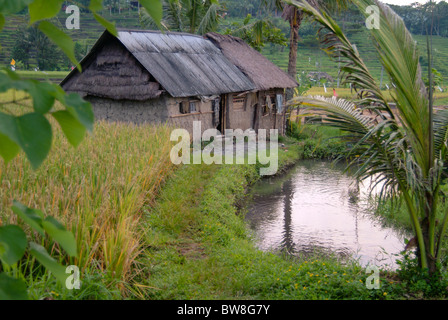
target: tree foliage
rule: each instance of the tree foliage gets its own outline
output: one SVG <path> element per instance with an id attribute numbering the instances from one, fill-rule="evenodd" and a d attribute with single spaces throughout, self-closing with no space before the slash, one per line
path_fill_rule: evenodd
<path id="1" fill-rule="evenodd" d="M 233 23 L 230 28 L 226 28 L 224 33 L 239 37 L 255 49 L 259 51 L 268 43 L 281 46 L 287 46 L 287 40 L 282 31 L 274 25 L 269 18 L 259 19 L 253 19 L 249 13 L 246 18 L 240 23 Z"/>
<path id="2" fill-rule="evenodd" d="M 220 21 L 222 8 L 218 0 L 163 0 L 163 15 L 160 23 L 156 22 L 147 9 L 142 10 L 140 14 L 140 22 L 143 27 L 149 29 L 160 29 L 170 31 L 185 32 L 202 35 L 208 32 L 216 31 Z"/>
<path id="3" fill-rule="evenodd" d="M 12 55 L 14 59 L 23 63 L 26 69 L 29 69 L 30 65 L 30 59 L 34 58 L 37 64 L 37 67 L 41 70 L 51 71 L 59 69 L 61 64 L 65 61 L 64 56 L 60 49 L 52 42 L 49 39 L 44 33 L 35 26 L 30 26 L 32 27 L 18 29 L 16 37 L 15 44 L 12 51 Z"/>

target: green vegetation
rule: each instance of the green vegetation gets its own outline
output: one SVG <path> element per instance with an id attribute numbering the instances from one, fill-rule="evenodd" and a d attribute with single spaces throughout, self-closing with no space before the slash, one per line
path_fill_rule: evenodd
<path id="1" fill-rule="evenodd" d="M 298 50 L 297 74 L 307 74 L 310 72 L 327 72 L 334 80 L 331 84 L 327 84 L 327 86 L 337 87 L 338 69 L 338 59 L 331 60 L 318 43 L 317 35 L 302 36 L 299 41 Z M 351 41 L 356 44 L 357 48 L 362 56 L 365 57 L 365 62 L 373 77 L 380 83 L 381 77 L 381 66 L 371 40 L 368 35 L 367 29 L 359 28 L 356 33 L 347 36 Z M 433 67 L 439 71 L 445 79 L 444 83 L 445 87 L 448 73 L 448 69 L 445 62 L 448 58 L 448 39 L 440 36 L 433 36 L 433 42 L 434 60 Z M 261 52 L 271 61 L 284 70 L 287 70 L 288 62 L 288 50 L 274 45 L 266 45 Z M 413 38 L 417 41 L 419 50 L 422 54 L 426 53 L 426 36 L 413 35 Z M 382 89 L 386 89 L 385 85 L 391 86 L 390 81 L 384 72 L 383 76 Z M 422 65 L 424 72 L 427 71 L 426 65 Z M 427 61 L 426 57 L 422 56 L 422 61 Z"/>
<path id="2" fill-rule="evenodd" d="M 69 144 L 75 147 L 83 140 L 87 131 L 92 132 L 94 119 L 91 105 L 76 94 L 67 94 L 58 86 L 50 83 L 20 78 L 17 73 L 6 69 L 0 75 L 0 93 L 13 92 L 11 101 L 3 101 L 0 116 L 0 153 L 5 165 L 19 158 L 20 151 L 24 152 L 28 163 L 35 171 L 43 163 L 51 148 L 54 136 L 54 128 L 57 123 Z M 1 264 L 0 283 L 0 299 L 24 299 L 28 298 L 25 274 L 30 273 L 33 282 L 36 270 L 49 270 L 61 285 L 69 278 L 64 269 L 47 251 L 45 247 L 39 244 L 48 241 L 58 246 L 55 250 L 61 256 L 65 250 L 66 260 L 79 258 L 78 248 L 73 235 L 56 219 L 37 209 L 29 208 L 18 201 L 14 199 L 12 209 L 21 220 L 15 221 L 10 217 L 2 219 L 0 227 L 0 260 Z M 47 21 L 58 13 L 62 5 L 62 0 L 50 3 L 41 0 L 20 0 L 4 2 L 0 9 L 0 30 L 4 28 L 5 17 L 28 9 L 30 25 L 35 24 L 35 29 L 43 34 L 64 53 L 69 60 L 80 68 L 76 59 L 74 41 L 51 22 Z M 108 29 L 112 34 L 116 34 L 115 27 L 97 13 L 102 7 L 102 2 L 91 1 L 88 8 L 98 22 Z M 159 22 L 162 9 L 158 0 L 141 0 L 144 7 L 149 9 L 153 17 Z M 29 231 L 27 235 L 19 224 L 22 220 L 37 233 Z M 105 260 L 115 259 L 116 252 L 108 251 Z M 22 98 L 16 99 L 15 90 L 25 94 Z M 41 236 L 36 242 L 27 239 Z M 118 261 L 122 260 L 124 255 L 119 253 Z M 114 238 L 111 242 L 112 246 L 118 242 Z M 99 245 L 98 240 L 94 247 Z"/>
<path id="3" fill-rule="evenodd" d="M 188 0 L 163 0 L 163 15 L 162 22 L 158 25 L 145 8 L 140 14 L 140 20 L 141 26 L 145 29 L 162 29 L 167 31 L 188 32 L 194 34 L 200 34 L 202 35 L 208 32 L 215 31 L 217 29 L 221 19 L 220 11 L 222 11 L 222 7 L 217 0 L 194 1 Z"/>
<path id="4" fill-rule="evenodd" d="M 448 106 L 448 91 L 440 92 L 437 88 L 434 92 L 434 106 Z M 328 88 L 326 93 L 323 87 L 311 87 L 306 93 L 306 95 L 314 96 L 333 97 L 333 92 L 332 88 Z M 340 98 L 351 100 L 352 99 L 356 99 L 356 93 L 348 88 L 335 88 L 336 93 L 339 99 Z M 393 99 L 392 95 L 393 91 L 389 90 L 381 90 L 383 95 L 389 102 L 393 103 Z"/>
<path id="5" fill-rule="evenodd" d="M 326 258 L 308 257 L 297 260 L 257 250 L 251 240 L 243 217 L 244 211 L 238 211 L 237 207 L 245 197 L 245 188 L 259 178 L 255 166 L 239 165 L 190 165 L 180 168 L 163 189 L 156 205 L 147 211 L 146 231 L 147 250 L 142 254 L 141 263 L 147 267 L 140 276 L 138 291 L 142 298 L 157 299 L 351 299 L 386 298 L 389 293 L 387 280 L 381 290 L 368 290 L 365 286 L 366 276 L 365 271 L 355 264 L 345 266 L 335 258 Z M 286 142 L 288 151 L 280 156 L 281 167 L 300 157 L 299 146 L 287 137 Z"/>
<path id="6" fill-rule="evenodd" d="M 193 299 L 388 299 L 445 297 L 447 284 L 432 259 L 440 263 L 444 252 L 443 234 L 448 218 L 437 215 L 442 207 L 434 207 L 443 188 L 439 172 L 425 156 L 434 157 L 423 125 L 421 136 L 411 131 L 402 132 L 394 125 L 377 128 L 368 138 L 377 138 L 358 154 L 368 155 L 365 174 L 386 166 L 370 153 L 370 147 L 386 142 L 386 156 L 402 155 L 400 147 L 390 152 L 397 138 L 412 148 L 410 165 L 404 168 L 399 165 L 410 158 L 386 169 L 401 171 L 401 192 L 413 195 L 404 199 L 411 216 L 420 252 L 417 260 L 404 257 L 399 273 L 382 272 L 380 290 L 366 289 L 367 273 L 354 261 L 341 261 L 334 257 L 308 257 L 293 258 L 259 251 L 254 246 L 243 218 L 245 190 L 259 178 L 260 165 L 187 165 L 175 170 L 169 159 L 170 145 L 170 128 L 98 122 L 94 126 L 91 106 L 77 95 L 64 93 L 59 87 L 48 82 L 38 82 L 41 73 L 3 71 L 0 75 L 0 91 L 4 96 L 0 113 L 0 156 L 5 160 L 0 165 L 0 298 L 23 299 Z M 7 39 L 23 21 L 39 30 L 66 55 L 71 64 L 77 65 L 76 43 L 61 31 L 57 20 L 66 18 L 60 11 L 63 1 L 18 0 L 5 2 L 0 11 L 0 19 L 6 21 L 0 41 Z M 336 144 L 327 139 L 343 131 L 353 133 L 352 138 L 366 133 L 365 122 L 347 121 L 356 126 L 346 126 L 342 120 L 337 130 L 322 130 L 310 125 L 303 126 L 293 123 L 289 129 L 291 136 L 279 139 L 285 145 L 279 150 L 280 172 L 301 158 L 335 158 L 347 147 L 342 143 Z M 84 13 L 103 27 L 88 29 L 89 37 L 82 35 L 81 46 L 88 46 L 87 39 L 96 40 L 104 27 L 115 34 L 116 28 L 102 16 L 118 13 L 118 18 L 136 13 L 131 7 L 122 12 L 119 1 L 108 1 L 109 10 L 104 10 L 101 0 L 82 1 Z M 418 108 L 427 105 L 418 98 L 419 90 L 398 80 L 397 98 L 401 124 L 408 128 L 419 124 L 428 115 Z M 73 264 L 81 269 L 82 289 L 70 291 L 64 285 L 65 265 Z M 382 56 L 400 70 L 398 74 L 388 68 L 384 71 L 397 80 L 418 78 L 407 73 L 418 68 L 407 68 L 387 50 Z M 434 123 L 443 134 L 436 134 L 434 149 L 445 155 L 446 113 L 441 113 Z M 157 25 L 162 19 L 161 2 L 157 0 L 140 0 Z M 387 106 L 388 99 L 379 88 L 368 86 L 385 109 L 392 116 Z M 359 84 L 368 71 L 360 64 L 353 83 Z M 5 46 L 4 64 L 9 66 L 11 46 Z M 403 96 L 407 96 L 414 109 L 404 110 Z M 23 66 L 33 64 L 33 58 L 24 56 Z M 405 174 L 415 178 L 410 182 L 402 179 Z M 425 219 L 416 222 L 416 211 Z M 355 56 L 350 45 L 344 49 Z M 392 41 L 391 47 L 406 41 Z M 414 166 L 424 169 L 403 171 Z M 422 268 L 429 266 L 430 275 Z M 435 66 L 444 74 L 443 66 Z M 416 66 L 415 58 L 408 63 Z M 428 86 L 433 87 L 430 75 Z"/>
<path id="7" fill-rule="evenodd" d="M 422 79 L 417 45 L 405 27 L 403 22 L 389 7 L 379 4 L 381 28 L 370 30 L 383 66 L 390 78 L 394 79 L 393 98 L 396 105 L 396 111 L 392 110 L 388 100 L 377 85 L 357 51 L 333 19 L 316 10 L 305 1 L 295 2 L 298 7 L 307 12 L 327 30 L 325 36 L 328 55 L 333 57 L 342 53 L 346 58 L 342 70 L 346 74 L 345 79 L 364 92 L 363 98 L 354 102 L 345 99 L 296 97 L 296 103 L 319 109 L 327 115 L 323 124 L 340 129 L 347 133 L 341 138 L 350 145 L 349 152 L 353 155 L 360 155 L 351 164 L 357 168 L 355 175 L 360 180 L 370 177 L 376 181 L 381 180 L 381 197 L 402 198 L 406 206 L 417 246 L 418 265 L 427 276 L 427 281 L 435 281 L 434 285 L 443 282 L 441 262 L 443 258 L 443 246 L 448 218 L 448 211 L 443 211 L 440 221 L 438 215 L 442 209 L 443 195 L 441 188 L 443 184 L 444 168 L 447 152 L 446 146 L 447 116 L 446 109 L 435 113 L 433 109 L 433 81 L 431 64 L 429 68 L 429 83 L 427 88 Z M 366 12 L 366 8 L 373 3 L 369 0 L 358 0 L 354 2 L 361 12 Z M 368 110 L 374 117 L 369 116 L 361 111 Z"/>
<path id="8" fill-rule="evenodd" d="M 141 220 L 141 209 L 144 204 L 152 203 L 157 192 L 172 168 L 169 156 L 171 144 L 169 140 L 170 129 L 166 127 L 137 127 L 132 125 L 97 123 L 95 127 L 95 134 L 86 138 L 84 142 L 76 149 L 70 148 L 63 138 L 63 134 L 58 129 L 53 144 L 54 150 L 40 167 L 34 172 L 24 157 L 17 158 L 6 166 L 1 165 L 0 190 L 0 201 L 1 205 L 0 218 L 3 223 L 15 223 L 14 218 L 9 208 L 11 199 L 16 199 L 22 203 L 29 204 L 55 217 L 75 234 L 78 248 L 78 258 L 71 260 L 61 253 L 58 258 L 79 267 L 82 273 L 93 275 L 102 274 L 110 281 L 127 283 L 133 277 L 131 269 L 135 259 L 141 249 L 141 235 L 137 228 Z M 44 241 L 44 246 L 51 252 L 59 252 L 51 241 Z M 25 275 L 32 271 L 25 269 L 21 272 Z M 40 243 L 39 237 L 34 240 Z"/>
<path id="9" fill-rule="evenodd" d="M 402 258 L 403 269 L 399 274 L 383 270 L 380 275 L 380 289 L 366 289 L 370 274 L 355 261 L 344 261 L 332 256 L 312 255 L 294 257 L 260 251 L 255 247 L 244 219 L 246 189 L 260 178 L 255 165 L 184 165 L 171 176 L 162 190 L 154 206 L 146 209 L 144 228 L 146 248 L 138 258 L 141 267 L 133 292 L 136 297 L 147 299 L 275 299 L 283 300 L 304 299 L 406 299 L 444 297 L 445 291 L 440 287 L 428 285 L 415 266 L 415 261 L 407 257 Z M 313 133 L 324 140 L 339 132 L 326 131 L 312 125 L 307 125 L 300 140 L 289 137 L 281 138 L 285 148 L 280 154 L 280 172 L 304 156 L 303 147 L 313 137 L 307 135 Z"/>
<path id="10" fill-rule="evenodd" d="M 222 9 L 217 11 L 222 17 L 219 21 L 218 32 L 234 33 L 257 46 L 257 32 L 264 27 L 266 32 L 262 33 L 264 38 L 263 42 L 264 46 L 259 46 L 265 56 L 281 68 L 286 71 L 288 66 L 289 48 L 283 45 L 285 39 L 289 38 L 290 28 L 288 22 L 284 21 L 275 7 L 265 8 L 255 1 L 244 1 L 244 7 L 239 9 L 235 8 L 243 6 L 242 1 L 220 1 Z M 305 18 L 300 28 L 297 57 L 298 62 L 296 68 L 298 74 L 307 74 L 313 71 L 327 72 L 335 81 L 330 85 L 337 87 L 338 61 L 331 61 L 322 49 L 317 39 L 317 27 Z M 379 82 L 381 78 L 381 65 L 366 28 L 360 27 L 365 22 L 358 12 L 351 8 L 347 11 L 341 12 L 337 18 L 351 42 L 355 44 L 363 57 L 373 77 Z M 66 34 L 70 35 L 80 50 L 84 54 L 90 49 L 104 30 L 90 11 L 81 9 L 80 30 L 68 30 L 64 28 L 66 19 L 69 15 L 62 11 L 58 13 L 55 22 Z M 6 16 L 5 26 L 0 35 L 0 42 L 3 54 L 0 58 L 0 65 L 9 66 L 11 59 L 17 59 L 12 53 L 17 38 L 20 37 L 19 28 L 27 25 L 27 17 L 25 11 L 19 14 Z M 102 8 L 98 13 L 120 28 L 142 29 L 137 7 L 129 6 L 123 3 L 119 12 L 118 5 L 112 4 L 110 9 Z M 433 38 L 433 67 L 439 71 L 446 80 L 448 73 L 448 68 L 445 62 L 448 58 L 448 39 L 435 32 Z M 421 35 L 421 25 L 418 34 L 413 35 L 421 53 L 426 53 L 426 36 Z M 425 54 L 421 57 L 423 71 L 427 69 L 427 58 Z M 249 27 L 242 28 L 247 14 L 251 14 Z M 60 70 L 70 71 L 70 66 L 61 62 L 59 66 Z M 37 65 L 35 58 L 30 56 L 30 68 L 34 69 Z M 384 72 L 382 85 L 384 89 L 386 84 L 391 86 Z M 269 22 L 270 26 L 266 29 L 266 23 L 258 23 L 259 27 L 253 28 L 258 21 Z M 396 11 L 407 18 L 413 16 L 404 12 Z M 61 76 L 53 79 L 63 80 Z M 20 66 L 18 70 L 23 70 L 24 66 Z M 401 8 L 394 5 L 394 9 Z"/>

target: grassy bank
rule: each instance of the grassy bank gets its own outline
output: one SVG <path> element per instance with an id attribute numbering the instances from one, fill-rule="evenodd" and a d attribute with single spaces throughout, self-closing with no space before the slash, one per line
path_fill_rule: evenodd
<path id="1" fill-rule="evenodd" d="M 257 250 L 244 218 L 244 205 L 247 188 L 261 178 L 258 171 L 261 165 L 184 165 L 177 168 L 170 163 L 170 128 L 98 122 L 92 134 L 76 150 L 69 146 L 59 130 L 55 134 L 52 151 L 42 167 L 33 172 L 22 154 L 7 166 L 0 164 L 0 217 L 2 225 L 16 220 L 9 210 L 13 198 L 56 217 L 75 233 L 79 249 L 79 259 L 69 260 L 60 253 L 60 248 L 44 239 L 35 238 L 64 264 L 74 264 L 81 268 L 82 289 L 70 291 L 57 284 L 52 276 L 42 270 L 31 257 L 26 257 L 16 271 L 25 277 L 30 288 L 30 296 L 35 299 L 276 299 L 401 299 L 408 294 L 403 283 L 396 280 L 396 274 L 381 273 L 381 286 L 379 290 L 366 289 L 369 274 L 354 261 L 342 261 L 335 257 L 308 256 L 293 258 Z M 328 138 L 339 133 L 332 130 L 308 126 L 297 132 L 299 140 L 289 137 L 280 137 L 279 162 L 279 175 L 301 158 L 334 157 L 340 150 Z"/>
<path id="2" fill-rule="evenodd" d="M 244 219 L 244 201 L 247 189 L 260 178 L 257 165 L 184 165 L 173 175 L 163 189 L 155 206 L 147 209 L 144 222 L 146 250 L 141 254 L 138 260 L 142 268 L 133 292 L 135 297 L 142 299 L 271 299 L 279 300 L 328 299 L 414 299 L 444 297 L 443 281 L 440 286 L 426 283 L 410 256 L 403 256 L 402 269 L 398 272 L 380 271 L 380 289 L 367 289 L 370 274 L 355 261 L 328 256 L 303 256 L 294 258 L 280 254 L 264 252 L 257 249 Z M 331 129 L 309 126 L 301 131 L 299 140 L 288 137 L 281 138 L 282 147 L 279 154 L 279 175 L 301 158 L 317 158 L 316 151 L 325 157 L 334 158 L 341 149 L 328 139 L 338 133 Z M 313 145 L 313 152 L 307 153 L 306 145 Z"/>
<path id="3" fill-rule="evenodd" d="M 265 252 L 256 249 L 244 219 L 244 211 L 239 207 L 245 196 L 245 189 L 260 178 L 255 165 L 185 165 L 174 174 L 163 189 L 155 206 L 147 209 L 145 222 L 147 250 L 138 258 L 143 269 L 134 292 L 137 297 L 147 299 L 367 299 L 378 298 L 382 299 L 397 296 L 394 280 L 383 275 L 381 290 L 370 290 L 366 288 L 367 273 L 355 262 L 343 262 L 334 257 L 314 257 L 292 258 Z M 295 141 L 286 138 L 279 160 L 280 167 L 285 168 L 303 156 L 303 148 Z"/>

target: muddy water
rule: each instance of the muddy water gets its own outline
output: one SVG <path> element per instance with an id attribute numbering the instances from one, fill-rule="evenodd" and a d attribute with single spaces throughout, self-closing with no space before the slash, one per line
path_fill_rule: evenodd
<path id="1" fill-rule="evenodd" d="M 252 199 L 249 204 L 246 219 L 254 233 L 258 247 L 263 250 L 284 251 L 294 255 L 314 252 L 335 254 L 344 257 L 354 257 L 362 266 L 373 265 L 380 267 L 396 268 L 395 261 L 399 252 L 404 249 L 404 236 L 398 231 L 385 226 L 373 215 L 369 200 L 368 183 L 356 185 L 350 175 L 343 172 L 344 166 L 324 161 L 301 161 L 285 176 L 265 179 L 256 184 L 252 190 Z"/>

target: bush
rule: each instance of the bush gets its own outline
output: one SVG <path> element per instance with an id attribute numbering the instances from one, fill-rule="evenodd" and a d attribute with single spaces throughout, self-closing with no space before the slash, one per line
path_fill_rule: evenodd
<path id="1" fill-rule="evenodd" d="M 419 298 L 441 298 L 447 296 L 448 281 L 445 274 L 441 271 L 439 271 L 430 276 L 428 275 L 428 271 L 419 267 L 417 257 L 411 255 L 406 252 L 401 260 L 397 260 L 397 263 L 401 266 L 397 272 L 402 284 L 404 285 L 411 295 L 417 296 Z M 440 265 L 438 270 L 441 270 Z"/>
<path id="2" fill-rule="evenodd" d="M 310 140 L 306 140 L 303 149 L 303 157 L 306 159 L 334 159 L 338 157 L 343 154 L 346 148 L 344 143 L 339 142 L 332 139 L 324 140 L 308 139 Z"/>
<path id="3" fill-rule="evenodd" d="M 286 135 L 290 137 L 294 138 L 298 140 L 304 140 L 310 138 L 309 131 L 306 126 L 293 122 L 288 122 L 286 130 Z"/>

